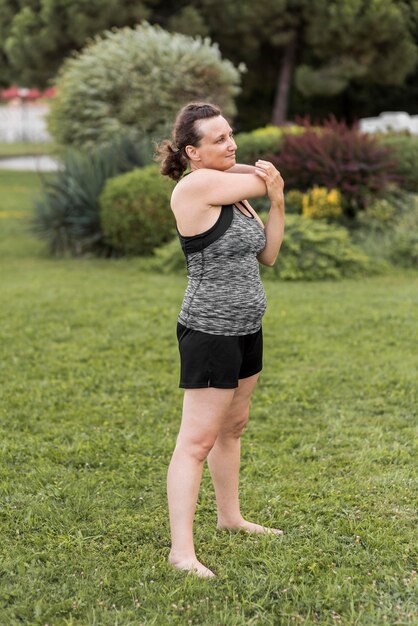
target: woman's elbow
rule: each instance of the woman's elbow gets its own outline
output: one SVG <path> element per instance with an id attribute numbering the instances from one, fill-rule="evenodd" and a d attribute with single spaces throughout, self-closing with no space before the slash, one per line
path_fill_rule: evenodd
<path id="1" fill-rule="evenodd" d="M 267 258 L 260 256 L 259 255 L 258 260 L 261 264 L 269 267 L 273 267 L 276 261 L 277 257 L 271 258 L 272 257 Z"/>

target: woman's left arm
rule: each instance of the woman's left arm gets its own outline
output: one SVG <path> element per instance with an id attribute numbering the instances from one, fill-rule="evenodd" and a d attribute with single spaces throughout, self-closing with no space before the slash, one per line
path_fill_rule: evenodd
<path id="1" fill-rule="evenodd" d="M 254 166 L 245 164 L 241 164 L 237 163 L 225 171 L 228 173 L 255 173 L 257 168 Z"/>
<path id="2" fill-rule="evenodd" d="M 267 187 L 267 191 L 271 204 L 267 220 L 265 226 L 266 244 L 263 250 L 257 256 L 258 261 L 262 264 L 268 266 L 273 266 L 277 258 L 283 240 L 285 219 L 284 195 L 283 191 L 284 187 L 284 182 L 279 172 L 269 161 L 258 160 L 256 164 L 256 174 L 260 176 L 265 182 Z"/>

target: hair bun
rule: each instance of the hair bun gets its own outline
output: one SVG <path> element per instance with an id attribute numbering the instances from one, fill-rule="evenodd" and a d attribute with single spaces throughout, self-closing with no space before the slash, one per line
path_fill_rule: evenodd
<path id="1" fill-rule="evenodd" d="M 158 158 L 161 164 L 161 173 L 170 177 L 175 180 L 179 180 L 187 168 L 189 163 L 184 148 L 189 145 L 198 146 L 201 139 L 200 129 L 196 124 L 197 121 L 210 118 L 215 117 L 221 114 L 220 109 L 216 106 L 209 103 L 201 102 L 192 102 L 182 108 L 176 118 L 172 135 L 172 140 L 163 141 L 157 148 Z"/>

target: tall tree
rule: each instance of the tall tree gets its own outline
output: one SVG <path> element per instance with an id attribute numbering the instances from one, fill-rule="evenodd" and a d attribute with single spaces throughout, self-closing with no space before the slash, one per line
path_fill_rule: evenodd
<path id="1" fill-rule="evenodd" d="M 87 39 L 113 26 L 133 25 L 145 18 L 169 30 L 191 35 L 209 36 L 220 45 L 223 56 L 236 64 L 245 63 L 248 71 L 243 77 L 243 90 L 238 102 L 243 127 L 265 124 L 269 120 L 276 124 L 282 124 L 288 117 L 289 102 L 303 113 L 320 101 L 323 111 L 343 101 L 342 113 L 347 113 L 359 93 L 363 103 L 367 102 L 368 94 L 382 93 L 381 101 L 396 102 L 394 94 L 402 94 L 402 102 L 408 102 L 408 92 L 401 85 L 414 85 L 413 72 L 417 65 L 418 23 L 418 0 L 256 0 L 136 0 L 0 0 L 0 86 L 17 80 L 20 84 L 43 86 L 53 77 L 64 58 L 84 45 Z"/>
<path id="2" fill-rule="evenodd" d="M 304 33 L 305 43 L 312 53 L 312 62 L 302 62 L 296 70 L 296 86 L 305 95 L 334 95 L 342 92 L 353 81 L 365 81 L 372 83 L 387 85 L 399 85 L 403 83 L 407 75 L 414 70 L 418 57 L 416 44 L 409 29 L 409 25 L 399 3 L 393 0 L 321 0 L 320 11 L 316 12 L 315 17 L 306 27 Z"/>
<path id="3" fill-rule="evenodd" d="M 417 42 L 414 38 L 418 16 L 418 0 L 260 0 L 256 3 L 251 0 L 225 3 L 221 0 L 191 0 L 166 19 L 166 27 L 180 30 L 190 28 L 189 16 L 192 10 L 199 15 L 200 22 L 213 39 L 218 41 L 224 54 L 236 63 L 245 61 L 250 71 L 255 67 L 264 69 L 261 80 L 271 74 L 271 67 L 275 67 L 276 83 L 271 122 L 277 125 L 286 122 L 290 90 L 294 86 L 304 97 L 323 96 L 334 96 L 343 92 L 351 84 L 401 85 L 414 69 L 418 56 Z"/>
<path id="4" fill-rule="evenodd" d="M 155 4 L 154 0 L 79 0 L 0 0 L 0 84 L 9 84 L 16 81 L 23 85 L 43 87 L 47 85 L 50 78 L 54 76 L 65 57 L 75 50 L 79 50 L 89 38 L 106 29 L 116 26 L 133 25 L 150 16 L 151 7 Z"/>

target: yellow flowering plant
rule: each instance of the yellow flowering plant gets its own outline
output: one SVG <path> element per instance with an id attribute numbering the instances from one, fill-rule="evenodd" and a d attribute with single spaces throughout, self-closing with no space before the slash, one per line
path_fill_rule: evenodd
<path id="1" fill-rule="evenodd" d="M 329 190 L 327 188 L 315 186 L 302 195 L 302 212 L 303 216 L 313 219 L 332 219 L 339 218 L 343 214 L 341 193 L 337 188 Z"/>

